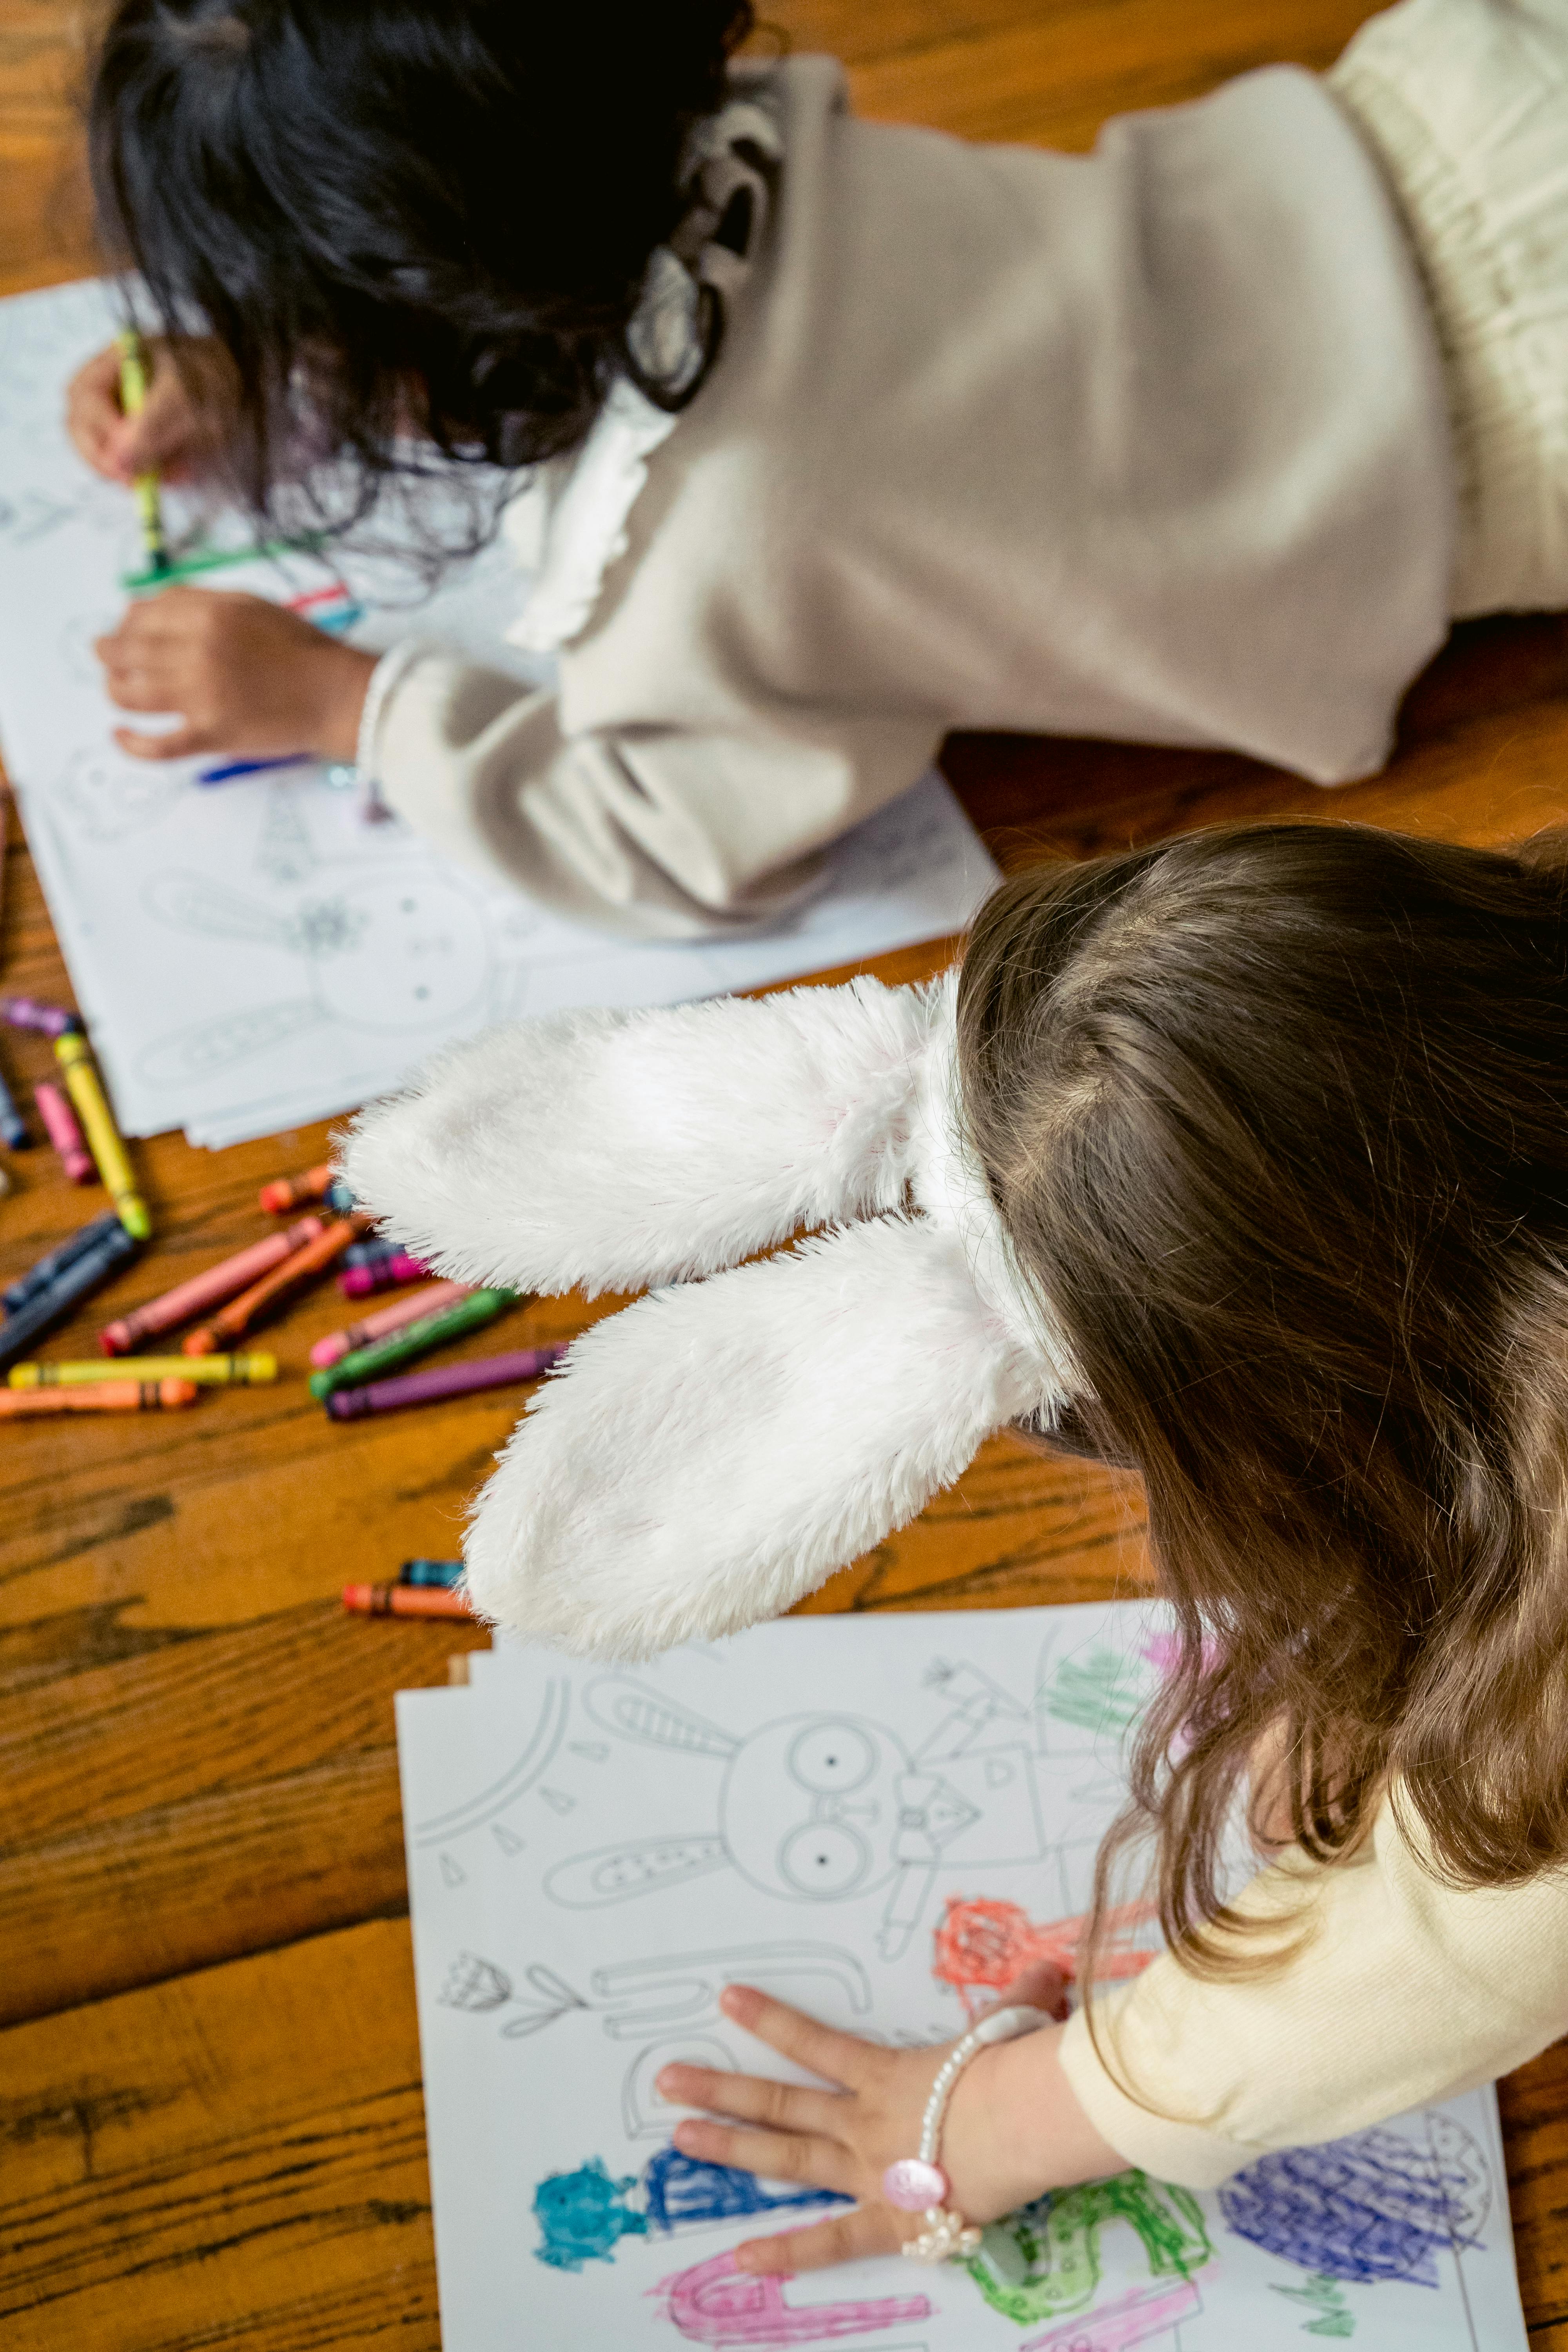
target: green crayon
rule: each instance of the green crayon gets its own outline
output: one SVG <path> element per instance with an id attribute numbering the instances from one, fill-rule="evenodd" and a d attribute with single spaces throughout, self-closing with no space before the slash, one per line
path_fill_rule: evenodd
<path id="1" fill-rule="evenodd" d="M 505 1288 L 477 1289 L 456 1304 L 423 1318 L 370 1346 L 351 1352 L 337 1362 L 312 1374 L 309 1383 L 311 1396 L 322 1402 L 339 1389 L 362 1385 L 395 1368 L 489 1323 L 513 1303 L 518 1294 Z"/>

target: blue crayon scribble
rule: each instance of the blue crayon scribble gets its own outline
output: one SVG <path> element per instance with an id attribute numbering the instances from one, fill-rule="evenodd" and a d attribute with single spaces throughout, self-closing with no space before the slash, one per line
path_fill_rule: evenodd
<path id="1" fill-rule="evenodd" d="M 657 2230 L 667 2232 L 689 2224 L 749 2216 L 790 2208 L 850 2203 L 854 2200 L 837 2192 L 808 2187 L 782 2191 L 768 2190 L 752 2172 L 693 2159 L 671 2145 L 661 2149 L 648 2163 L 643 2176 L 647 2217 Z"/>
<path id="2" fill-rule="evenodd" d="M 1231 2179 L 1218 2192 L 1223 2218 L 1236 2233 L 1318 2275 L 1358 2283 L 1398 2279 L 1437 2288 L 1437 2252 L 1480 2243 L 1470 2231 L 1475 2178 L 1460 2147 L 1442 2157 L 1385 2129 L 1373 2129 L 1324 2145 L 1269 2155 Z"/>
<path id="3" fill-rule="evenodd" d="M 543 2242 L 534 2250 L 536 2259 L 554 2268 L 579 2273 L 588 2259 L 609 2261 L 621 2236 L 647 2234 L 647 2221 L 642 2213 L 630 2210 L 623 2200 L 636 2184 L 635 2175 L 614 2180 L 601 2158 L 593 2158 L 575 2170 L 546 2176 L 536 2188 L 532 2208 Z"/>

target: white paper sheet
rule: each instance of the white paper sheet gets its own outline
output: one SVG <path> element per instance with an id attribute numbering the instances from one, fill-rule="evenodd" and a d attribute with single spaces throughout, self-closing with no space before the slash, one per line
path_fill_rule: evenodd
<path id="1" fill-rule="evenodd" d="M 60 421 L 62 384 L 114 325 L 104 289 L 88 283 L 0 301 L 0 738 L 65 953 L 125 1131 L 140 1136 L 184 1124 L 195 1140 L 219 1145 L 332 1114 L 392 1087 L 431 1049 L 500 1019 L 595 1003 L 654 1003 L 777 981 L 961 929 L 995 878 L 995 869 L 943 782 L 933 773 L 839 845 L 825 893 L 786 927 L 742 940 L 692 945 L 618 943 L 448 864 L 397 822 L 370 828 L 318 769 L 201 788 L 195 761 L 148 766 L 117 751 L 90 644 L 124 605 L 118 577 L 141 562 L 135 519 L 124 492 L 93 479 L 68 447 Z M 499 634 L 523 594 L 502 548 L 492 546 L 421 604 L 395 568 L 346 561 L 343 569 L 368 611 L 353 639 L 378 649 L 416 628 L 538 682 L 550 667 L 505 646 Z M 209 583 L 283 597 L 327 579 L 325 566 L 294 559 L 213 572 Z"/>
<path id="2" fill-rule="evenodd" d="M 785 2076 L 791 2070 L 721 2018 L 714 1995 L 731 1977 L 759 1983 L 832 2023 L 894 2042 L 952 2037 L 966 2013 L 955 1979 L 984 1974 L 984 1944 L 1082 1911 L 1097 1843 L 1118 1802 L 1121 1738 L 1160 1666 L 1159 1613 L 1129 1605 L 787 1622 L 624 1672 L 511 1648 L 473 1657 L 471 1687 L 400 1695 L 399 1738 L 445 2352 L 606 2352 L 847 2341 L 873 2352 L 1293 2352 L 1304 2336 L 1353 2339 L 1361 2352 L 1525 2352 L 1494 2094 L 1489 2088 L 1324 2147 L 1269 2159 L 1199 2200 L 1134 2174 L 1056 2200 L 1049 2268 L 1040 2219 L 993 2227 L 974 2271 L 887 2260 L 779 2283 L 743 2281 L 725 2259 L 742 2238 L 808 2217 L 799 2207 L 739 2211 L 747 2179 L 676 2158 L 653 2074 L 673 2058 Z"/>

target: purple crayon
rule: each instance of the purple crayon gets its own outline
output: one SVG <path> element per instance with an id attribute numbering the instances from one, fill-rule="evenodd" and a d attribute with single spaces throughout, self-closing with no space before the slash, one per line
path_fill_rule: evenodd
<path id="1" fill-rule="evenodd" d="M 326 1399 L 328 1413 L 340 1421 L 358 1418 L 534 1380 L 550 1369 L 567 1350 L 564 1342 L 528 1350 L 516 1351 L 337 1391 Z"/>
<path id="2" fill-rule="evenodd" d="M 79 1033 L 84 1028 L 80 1016 L 69 1010 L 21 996 L 0 996 L 0 1020 L 14 1027 L 29 1030 L 56 1039 L 64 1034 Z"/>
<path id="3" fill-rule="evenodd" d="M 339 1276 L 340 1290 L 347 1297 L 355 1298 L 373 1295 L 384 1289 L 408 1283 L 425 1281 L 431 1271 L 425 1263 L 400 1250 L 394 1250 L 371 1262 L 353 1265 Z"/>

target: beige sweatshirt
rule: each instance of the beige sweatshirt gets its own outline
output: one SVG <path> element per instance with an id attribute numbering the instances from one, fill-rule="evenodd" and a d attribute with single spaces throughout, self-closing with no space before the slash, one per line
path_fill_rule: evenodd
<path id="1" fill-rule="evenodd" d="M 566 622 L 556 692 L 538 693 L 433 648 L 390 657 L 361 748 L 391 805 L 440 845 L 570 912 L 642 935 L 696 935 L 773 914 L 811 885 L 816 852 L 915 780 L 950 727 L 991 726 L 1240 749 L 1328 782 L 1374 770 L 1386 754 L 1397 697 L 1445 635 L 1454 566 L 1456 479 L 1441 362 L 1427 300 L 1389 183 L 1342 104 L 1304 70 L 1264 68 L 1194 104 L 1113 121 L 1090 157 L 966 144 L 932 131 L 857 122 L 834 61 L 813 56 L 737 75 L 736 94 L 776 126 L 777 160 L 756 171 L 752 242 L 729 276 L 721 355 L 689 411 L 636 456 L 649 408 L 624 386 L 604 432 L 630 433 L 638 478 L 614 560 Z M 591 444 L 580 463 L 589 486 L 617 461 Z"/>
<path id="2" fill-rule="evenodd" d="M 1130 2163 L 1189 2188 L 1210 2188 L 1267 2151 L 1334 2138 L 1490 2080 L 1530 2058 L 1568 2031 L 1568 1869 L 1544 1874 L 1514 1889 L 1453 1889 L 1431 1874 L 1385 1805 L 1356 1860 L 1324 1869 L 1296 1851 L 1258 1874 L 1237 1906 L 1248 1916 L 1282 1921 L 1281 1940 L 1307 1928 L 1306 1942 L 1276 1973 L 1256 1980 L 1201 1981 L 1163 1955 L 1141 1978 L 1096 2000 L 1097 2054 L 1080 2010 L 1064 2035 L 1062 2059 L 1070 2084 L 1095 2127 Z"/>

